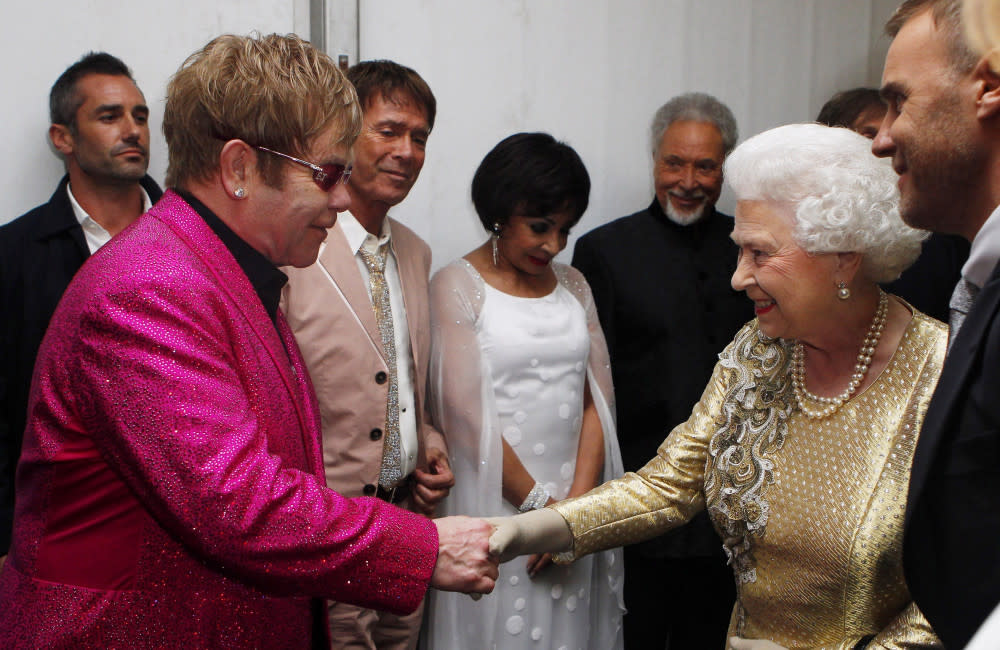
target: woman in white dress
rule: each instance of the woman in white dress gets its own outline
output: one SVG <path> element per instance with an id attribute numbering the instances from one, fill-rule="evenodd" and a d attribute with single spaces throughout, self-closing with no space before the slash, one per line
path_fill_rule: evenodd
<path id="1" fill-rule="evenodd" d="M 576 224 L 588 204 L 590 180 L 575 150 L 543 133 L 520 133 L 504 139 L 483 159 L 472 182 L 472 196 L 479 218 L 491 236 L 487 242 L 437 273 L 431 283 L 432 354 L 430 399 L 435 423 L 448 437 L 456 484 L 442 506 L 446 513 L 494 517 L 528 511 L 576 495 L 623 473 L 614 424 L 613 394 L 607 349 L 587 283 L 576 269 L 551 261 L 565 246 L 570 228 Z M 620 549 L 568 567 L 553 565 L 547 553 L 502 566 L 495 591 L 478 602 L 460 594 L 430 593 L 424 641 L 427 648 L 493 648 L 610 649 L 622 647 L 622 566 Z"/>

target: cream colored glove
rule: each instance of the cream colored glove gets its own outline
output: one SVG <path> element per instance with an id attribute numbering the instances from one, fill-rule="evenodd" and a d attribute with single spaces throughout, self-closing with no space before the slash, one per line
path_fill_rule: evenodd
<path id="1" fill-rule="evenodd" d="M 501 563 L 522 555 L 545 553 L 556 553 L 569 550 L 572 546 L 573 540 L 569 525 L 561 515 L 548 507 L 512 516 L 486 519 L 496 528 L 489 540 L 491 554 L 499 557 Z"/>

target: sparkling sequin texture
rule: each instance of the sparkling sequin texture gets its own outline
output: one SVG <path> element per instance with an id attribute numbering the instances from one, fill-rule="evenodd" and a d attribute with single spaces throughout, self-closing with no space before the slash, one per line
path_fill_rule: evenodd
<path id="1" fill-rule="evenodd" d="M 782 447 L 787 431 L 787 422 L 792 406 L 788 389 L 789 374 L 788 370 L 789 350 L 779 342 L 766 339 L 759 330 L 744 328 L 720 356 L 719 366 L 728 376 L 728 391 L 723 399 L 726 405 L 717 421 L 718 426 L 709 443 L 710 460 L 706 468 L 704 495 L 724 540 L 724 548 L 739 584 L 756 581 L 756 572 L 752 556 L 749 552 L 751 538 L 762 536 L 768 521 L 770 505 L 766 495 L 767 489 L 774 481 L 774 454 Z"/>
<path id="2" fill-rule="evenodd" d="M 792 402 L 787 349 L 777 341 L 770 345 L 758 337 L 755 321 L 746 326 L 722 355 L 709 384 L 688 421 L 675 428 L 649 464 L 578 499 L 560 502 L 553 507 L 568 520 L 575 538 L 574 555 L 646 539 L 681 524 L 705 505 L 709 485 L 708 509 L 728 551 L 734 553 L 739 596 L 729 634 L 770 640 L 789 648 L 850 648 L 865 635 L 874 634 L 873 648 L 941 647 L 906 589 L 901 566 L 902 536 L 908 478 L 916 437 L 943 363 L 947 335 L 944 325 L 916 313 L 892 359 L 874 383 L 830 417 L 817 422 L 786 406 Z M 739 412 L 760 403 L 760 413 Z M 742 425 L 742 417 L 760 418 Z M 727 467 L 715 466 L 723 458 Z"/>
<path id="3" fill-rule="evenodd" d="M 385 437 L 379 483 L 384 488 L 396 487 L 402 477 L 401 445 L 399 419 L 399 402 L 397 364 L 392 313 L 388 285 L 384 274 L 388 246 L 382 246 L 379 253 L 373 254 L 362 248 L 360 252 L 369 272 L 372 300 L 387 366 L 389 386 L 386 412 Z"/>
<path id="4" fill-rule="evenodd" d="M 77 276 L 57 310 L 41 350 L 18 479 L 13 547 L 0 575 L 0 647 L 165 647 L 268 648 L 307 647 L 311 632 L 310 595 L 401 612 L 413 610 L 421 600 L 436 559 L 437 539 L 433 523 L 374 499 L 344 499 L 324 486 L 319 447 L 319 421 L 314 394 L 296 345 L 281 316 L 276 329 L 235 260 L 207 226 L 176 194 L 168 192 L 160 203 L 92 257 Z"/>

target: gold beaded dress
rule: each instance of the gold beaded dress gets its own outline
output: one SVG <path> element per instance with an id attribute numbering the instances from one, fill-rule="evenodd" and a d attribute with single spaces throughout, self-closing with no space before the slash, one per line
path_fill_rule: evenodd
<path id="1" fill-rule="evenodd" d="M 908 594 L 902 571 L 902 536 L 909 475 L 916 438 L 944 360 L 948 328 L 915 310 L 896 351 L 875 381 L 830 416 L 814 421 L 799 410 L 792 392 L 790 343 L 765 337 L 753 321 L 745 325 L 721 355 L 707 388 L 687 421 L 675 427 L 646 467 L 592 490 L 586 495 L 551 506 L 569 522 L 575 546 L 563 559 L 570 559 L 603 549 L 647 539 L 685 523 L 695 512 L 707 507 L 734 571 L 738 593 L 728 635 L 770 640 L 788 648 L 850 648 L 872 635 L 868 648 L 935 648 L 941 645 Z"/>

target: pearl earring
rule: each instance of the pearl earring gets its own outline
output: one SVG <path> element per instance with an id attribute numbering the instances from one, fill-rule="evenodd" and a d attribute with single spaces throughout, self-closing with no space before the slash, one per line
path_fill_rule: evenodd
<path id="1" fill-rule="evenodd" d="M 842 281 L 838 283 L 837 295 L 840 300 L 847 300 L 851 295 L 851 293 L 845 282 Z"/>

